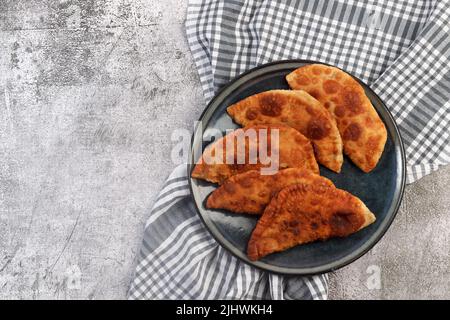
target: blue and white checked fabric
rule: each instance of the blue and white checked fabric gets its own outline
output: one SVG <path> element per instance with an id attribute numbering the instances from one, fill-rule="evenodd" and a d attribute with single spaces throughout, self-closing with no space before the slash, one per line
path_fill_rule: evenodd
<path id="1" fill-rule="evenodd" d="M 407 160 L 407 182 L 411 183 L 450 162 L 450 0 L 409 0 L 391 1 L 367 0 L 363 1 L 349 0 L 314 1 L 302 0 L 189 0 L 186 24 L 187 39 L 198 70 L 206 102 L 224 85 L 236 76 L 255 66 L 272 61 L 288 59 L 307 59 L 326 62 L 344 69 L 365 81 L 381 96 L 398 123 L 405 145 Z M 197 215 L 189 193 L 186 166 L 182 165 L 171 174 L 159 196 L 148 221 L 136 271 L 129 293 L 130 299 L 327 299 L 327 275 L 308 277 L 286 277 L 263 272 L 240 262 L 217 244 L 207 231 Z"/>

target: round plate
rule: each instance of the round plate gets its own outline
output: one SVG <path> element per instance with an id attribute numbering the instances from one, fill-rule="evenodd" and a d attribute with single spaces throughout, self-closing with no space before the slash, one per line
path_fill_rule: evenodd
<path id="1" fill-rule="evenodd" d="M 271 254 L 257 261 L 250 261 L 246 255 L 247 243 L 258 219 L 254 216 L 234 213 L 223 210 L 207 210 L 204 204 L 207 197 L 217 186 L 202 180 L 189 178 L 191 192 L 199 214 L 209 231 L 220 244 L 241 260 L 258 268 L 277 273 L 303 275 L 332 271 L 346 265 L 360 257 L 376 244 L 387 230 L 395 217 L 403 195 L 405 180 L 405 155 L 401 138 L 397 127 L 389 111 L 379 97 L 366 85 L 357 79 L 364 88 L 367 95 L 387 128 L 388 136 L 384 151 L 376 168 L 371 173 L 364 173 L 345 156 L 341 173 L 337 174 L 320 165 L 320 173 L 334 182 L 336 187 L 346 190 L 360 198 L 376 216 L 376 222 L 356 233 L 345 238 L 334 238 L 326 241 L 300 245 L 282 252 Z M 254 94 L 273 89 L 290 89 L 284 77 L 298 67 L 317 62 L 300 60 L 290 60 L 266 64 L 248 71 L 232 81 L 219 92 L 206 108 L 200 119 L 201 125 L 196 128 L 192 140 L 189 173 L 200 156 L 193 153 L 200 146 L 204 147 L 209 143 L 208 132 L 212 129 L 218 129 L 224 133 L 226 129 L 239 128 L 225 112 L 228 106 Z"/>

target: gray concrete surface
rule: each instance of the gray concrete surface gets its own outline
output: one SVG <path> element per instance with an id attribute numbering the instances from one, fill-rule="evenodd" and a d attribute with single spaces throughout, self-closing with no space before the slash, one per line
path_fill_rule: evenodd
<path id="1" fill-rule="evenodd" d="M 198 79 L 184 36 L 185 0 L 146 1 L 142 0 L 74 0 L 54 1 L 0 0 L 0 298 L 54 299 L 91 299 L 124 298 L 134 267 L 134 263 L 145 221 L 157 191 L 174 165 L 170 162 L 171 132 L 178 128 L 190 128 L 204 106 Z M 405 200 L 397 219 L 382 241 L 368 254 L 356 262 L 330 276 L 330 298 L 450 298 L 450 168 L 445 168 L 407 188 Z M 372 279 L 379 274 L 380 286 Z"/>

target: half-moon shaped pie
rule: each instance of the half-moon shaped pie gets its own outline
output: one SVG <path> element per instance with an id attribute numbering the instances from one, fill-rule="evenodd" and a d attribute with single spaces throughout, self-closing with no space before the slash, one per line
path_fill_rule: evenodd
<path id="1" fill-rule="evenodd" d="M 286 79 L 292 89 L 303 90 L 307 92 L 322 103 L 329 112 L 334 115 L 344 146 L 344 153 L 361 169 L 365 172 L 369 172 L 375 168 L 383 152 L 387 137 L 387 132 L 385 126 L 372 105 L 363 88 L 352 76 L 337 68 L 320 64 L 312 64 L 299 68 L 287 75 Z"/>
<path id="2" fill-rule="evenodd" d="M 342 142 L 334 117 L 324 108 L 322 104 L 306 92 L 298 90 L 271 90 L 253 95 L 242 100 L 228 107 L 227 112 L 237 123 L 244 126 L 258 124 L 286 124 L 298 130 L 312 142 L 318 162 L 322 164 L 326 167 L 336 172 L 340 172 L 343 160 L 342 149 Z"/>
<path id="3" fill-rule="evenodd" d="M 334 184 L 328 179 L 319 175 L 315 174 L 310 171 L 298 168 L 289 168 L 280 171 L 273 175 L 261 175 L 259 171 L 254 170 L 239 174 L 231 177 L 209 195 L 205 206 L 210 209 L 226 209 L 232 212 L 254 214 L 261 215 L 273 196 L 277 194 L 280 190 L 290 185 L 301 183 L 322 186 L 334 186 Z"/>

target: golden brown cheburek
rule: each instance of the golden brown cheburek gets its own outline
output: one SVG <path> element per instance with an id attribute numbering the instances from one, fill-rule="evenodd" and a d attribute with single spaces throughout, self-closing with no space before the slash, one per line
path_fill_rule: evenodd
<path id="1" fill-rule="evenodd" d="M 336 172 L 340 172 L 343 160 L 342 149 L 342 141 L 334 117 L 324 108 L 322 104 L 306 92 L 299 90 L 271 90 L 253 95 L 227 108 L 228 114 L 239 124 L 244 126 L 258 124 L 285 124 L 294 128 L 310 139 L 313 144 L 317 160 L 326 167 Z"/>
<path id="2" fill-rule="evenodd" d="M 228 179 L 218 188 L 210 194 L 207 200 L 206 207 L 212 209 L 226 209 L 233 212 L 240 213 L 256 214 L 258 215 L 262 214 L 270 199 L 282 189 L 290 185 L 301 183 L 310 184 L 318 186 L 329 186 L 333 187 L 334 185 L 330 180 L 326 178 L 303 169 L 295 168 L 289 168 L 280 171 L 273 175 L 261 175 L 259 171 L 250 171 L 233 176 Z"/>
<path id="3" fill-rule="evenodd" d="M 337 68 L 320 64 L 313 64 L 299 68 L 287 75 L 286 79 L 292 89 L 299 89 L 307 92 L 322 103 L 335 117 L 344 145 L 344 151 L 357 166 L 365 172 L 369 172 L 375 168 L 383 152 L 387 137 L 387 132 L 385 126 L 372 105 L 363 88 L 352 76 Z"/>
<path id="4" fill-rule="evenodd" d="M 272 174 L 279 170 L 287 168 L 301 168 L 311 171 L 315 173 L 319 173 L 318 165 L 315 159 L 313 149 L 309 140 L 296 130 L 288 126 L 280 125 L 258 125 L 256 126 L 250 126 L 236 130 L 208 146 L 192 172 L 192 178 L 201 179 L 220 184 L 231 176 L 252 170 L 259 170 L 270 168 L 277 168 Z M 278 141 L 271 141 L 272 130 L 276 130 L 278 134 Z M 262 160 L 261 154 L 261 150 L 265 150 L 269 156 Z M 241 149 L 236 146 L 241 145 L 237 141 L 244 141 L 245 148 Z M 266 132 L 261 136 L 266 139 L 260 140 L 260 133 Z M 246 161 L 238 161 L 240 156 Z M 270 153 L 273 148 L 274 154 Z M 279 156 L 274 156 L 276 152 Z M 270 163 L 266 161 L 270 158 Z M 226 147 L 231 145 L 235 147 Z"/>
<path id="5" fill-rule="evenodd" d="M 296 184 L 283 189 L 272 199 L 259 220 L 250 238 L 247 251 L 248 257 L 252 260 L 257 260 L 269 254 L 282 251 L 300 244 L 304 244 L 318 240 L 324 240 L 334 237 L 344 237 L 356 232 L 375 221 L 375 217 L 360 199 L 343 190 L 327 186 L 319 186 L 304 184 Z"/>

